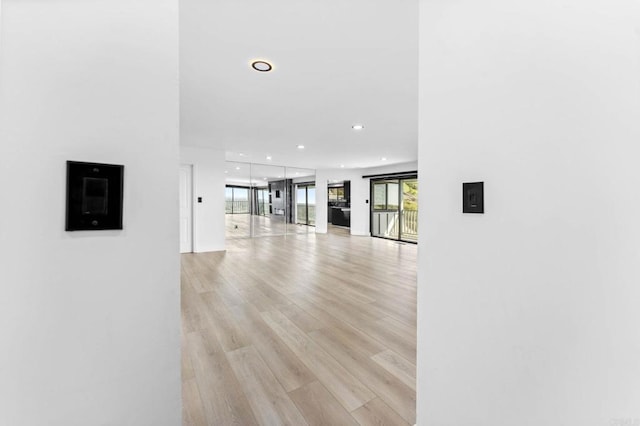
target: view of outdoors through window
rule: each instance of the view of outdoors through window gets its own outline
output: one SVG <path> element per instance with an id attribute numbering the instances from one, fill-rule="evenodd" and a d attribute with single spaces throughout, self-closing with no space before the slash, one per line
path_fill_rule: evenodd
<path id="1" fill-rule="evenodd" d="M 301 233 L 314 232 L 308 228 L 315 225 L 315 171 L 310 169 L 301 169 L 270 165 L 235 162 L 227 162 L 225 172 L 226 185 L 225 190 L 226 238 L 242 238 L 293 233 Z"/>
<path id="2" fill-rule="evenodd" d="M 316 224 L 316 198 L 315 171 L 244 163 L 229 163 L 225 193 L 225 207 L 228 237 L 244 237 L 309 232 L 308 227 Z M 371 236 L 413 242 L 418 242 L 418 182 L 417 177 L 376 179 L 371 181 Z M 331 206 L 338 205 L 345 200 L 345 185 L 333 184 L 328 187 L 328 201 Z M 346 209 L 335 207 L 341 211 Z"/>
<path id="3" fill-rule="evenodd" d="M 298 185 L 296 192 L 296 223 L 310 225 L 314 225 L 316 217 L 315 210 L 316 205 L 315 194 L 315 185 Z"/>
<path id="4" fill-rule="evenodd" d="M 373 236 L 413 242 L 417 242 L 418 232 L 418 182 L 416 178 L 409 179 L 393 179 L 372 181 L 372 193 L 373 197 L 371 231 Z"/>
<path id="5" fill-rule="evenodd" d="M 249 213 L 249 188 L 227 186 L 225 189 L 225 212 L 227 213 L 234 214 Z"/>
<path id="6" fill-rule="evenodd" d="M 345 195 L 344 186 L 339 186 L 341 187 L 329 187 L 328 190 L 328 200 L 331 201 L 336 201 L 345 199 Z"/>

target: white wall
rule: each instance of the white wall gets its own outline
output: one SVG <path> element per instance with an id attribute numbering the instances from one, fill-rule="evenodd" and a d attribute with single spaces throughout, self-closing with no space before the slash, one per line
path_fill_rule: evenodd
<path id="1" fill-rule="evenodd" d="M 331 177 L 332 170 L 324 169 L 318 169 L 316 172 L 316 220 L 315 225 L 316 229 L 316 233 L 327 233 L 328 225 L 328 181 Z"/>
<path id="2" fill-rule="evenodd" d="M 369 190 L 365 181 L 362 177 L 362 170 L 358 169 L 320 169 L 316 171 L 316 233 L 327 233 L 327 226 L 328 180 L 351 181 L 351 235 L 362 236 L 370 235 L 369 226 L 369 204 L 366 203 L 369 197 Z"/>
<path id="3" fill-rule="evenodd" d="M 143 0 L 39 1 L 3 0 L 2 9 L 0 64 L 0 189 L 0 425 L 175 425 L 180 423 L 178 201 L 178 59 L 177 0 Z M 125 164 L 123 231 L 65 232 L 65 160 Z"/>
<path id="4" fill-rule="evenodd" d="M 410 162 L 378 167 L 374 168 L 352 169 L 321 169 L 316 171 L 316 233 L 326 233 L 328 224 L 327 217 L 327 206 L 328 198 L 327 193 L 328 181 L 343 181 L 347 180 L 351 182 L 351 235 L 360 236 L 370 236 L 370 178 L 363 179 L 363 176 L 378 174 L 403 172 L 417 170 L 417 162 Z"/>
<path id="5" fill-rule="evenodd" d="M 193 164 L 194 200 L 194 252 L 220 251 L 225 249 L 225 152 L 210 149 L 181 146 L 180 151 L 181 164 Z M 197 202 L 198 197 L 202 197 L 202 203 Z"/>
<path id="6" fill-rule="evenodd" d="M 420 70 L 420 219 L 418 323 L 418 425 L 585 425 L 640 424 L 640 246 L 638 142 L 640 138 L 640 4 L 634 0 L 531 0 L 454 1 L 421 1 Z M 461 183 L 478 180 L 485 181 L 486 215 L 461 214 Z"/>

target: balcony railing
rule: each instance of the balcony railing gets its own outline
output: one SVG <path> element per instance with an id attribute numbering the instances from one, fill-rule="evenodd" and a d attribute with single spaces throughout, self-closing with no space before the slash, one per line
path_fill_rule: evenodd
<path id="1" fill-rule="evenodd" d="M 418 235 L 418 210 L 402 210 L 400 218 L 398 211 L 374 212 L 373 216 L 372 235 L 381 237 L 413 241 L 417 241 Z"/>
<path id="2" fill-rule="evenodd" d="M 296 218 L 298 223 L 307 224 L 307 204 L 297 204 L 297 214 Z M 308 205 L 308 224 L 315 224 L 316 214 L 315 209 L 315 205 Z"/>
<path id="3" fill-rule="evenodd" d="M 250 213 L 250 205 L 249 201 L 231 201 L 227 200 L 225 203 L 225 213 L 230 214 L 246 214 Z M 306 222 L 306 209 L 304 204 L 297 204 L 297 217 L 299 222 Z M 256 206 L 258 210 L 256 214 L 262 215 L 269 214 L 269 203 L 258 203 Z M 315 223 L 315 205 L 309 205 L 308 208 L 310 223 Z"/>
<path id="4" fill-rule="evenodd" d="M 403 210 L 401 224 L 402 222 L 401 238 L 413 241 L 417 241 L 418 235 L 418 210 Z"/>
<path id="5" fill-rule="evenodd" d="M 231 201 L 227 200 L 225 204 L 225 213 L 230 214 L 249 214 L 249 201 L 245 200 L 246 201 Z"/>

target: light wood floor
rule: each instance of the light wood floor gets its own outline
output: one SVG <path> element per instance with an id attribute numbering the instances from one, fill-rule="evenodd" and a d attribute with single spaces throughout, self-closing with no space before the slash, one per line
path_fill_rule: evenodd
<path id="1" fill-rule="evenodd" d="M 413 425 L 415 421 L 416 303 L 416 246 L 368 237 L 351 237 L 344 231 L 324 235 L 307 234 L 228 241 L 228 252 L 182 255 L 182 309 L 183 325 L 182 348 L 183 425 L 201 425 Z"/>
<path id="2" fill-rule="evenodd" d="M 248 238 L 253 231 L 253 235 L 258 237 L 302 233 L 315 233 L 315 227 L 305 225 L 289 223 L 285 223 L 285 216 L 270 215 L 264 216 L 244 214 L 226 214 L 225 217 L 226 232 L 225 236 L 227 240 L 235 238 Z"/>

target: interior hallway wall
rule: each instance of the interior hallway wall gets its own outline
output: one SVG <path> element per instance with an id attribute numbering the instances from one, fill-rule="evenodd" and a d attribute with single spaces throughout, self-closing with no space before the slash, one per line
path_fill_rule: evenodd
<path id="1" fill-rule="evenodd" d="M 0 48 L 0 337 L 0 424 L 16 426 L 65 425 L 176 425 L 181 423 L 178 221 L 178 0 L 128 0 L 42 1 L 4 0 L 1 5 Z M 67 160 L 124 164 L 124 231 L 65 232 L 65 189 Z"/>
<path id="2" fill-rule="evenodd" d="M 524 426 L 557 425 L 596 426 L 640 423 L 640 246 L 638 142 L 640 138 L 640 2 L 633 0 L 524 0 L 461 1 L 421 0 L 420 23 L 420 135 L 419 174 L 421 192 L 418 300 L 418 425 L 449 425 Z M 462 182 L 485 181 L 485 214 L 462 214 Z"/>
<path id="3" fill-rule="evenodd" d="M 193 164 L 193 209 L 194 225 L 193 230 L 194 252 L 225 251 L 225 176 L 224 172 L 226 165 L 224 152 L 210 149 L 180 146 L 180 160 L 182 164 Z M 202 197 L 202 202 L 198 203 L 198 197 Z"/>

